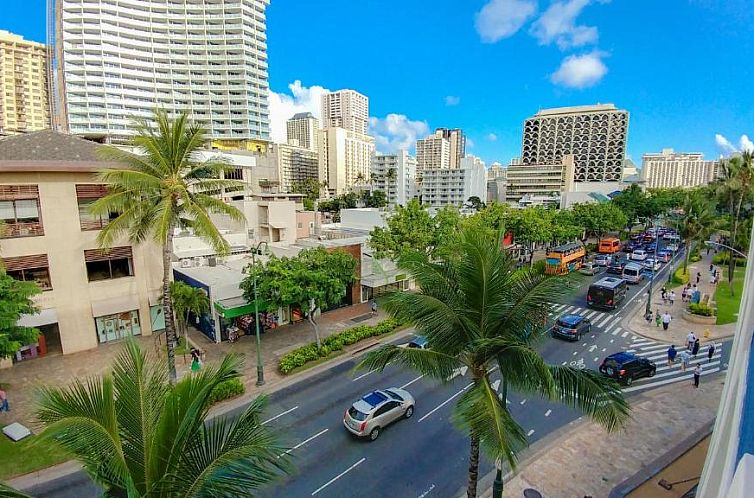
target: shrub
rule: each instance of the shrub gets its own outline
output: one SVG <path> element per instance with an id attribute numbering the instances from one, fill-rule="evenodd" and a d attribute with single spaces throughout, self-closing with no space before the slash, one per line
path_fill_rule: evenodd
<path id="1" fill-rule="evenodd" d="M 210 404 L 213 405 L 221 401 L 241 395 L 245 393 L 245 386 L 241 380 L 238 377 L 222 382 L 215 387 L 210 394 Z"/>
<path id="2" fill-rule="evenodd" d="M 598 247 L 597 243 L 587 243 L 585 247 L 587 253 L 592 253 L 597 252 Z"/>
<path id="3" fill-rule="evenodd" d="M 689 282 L 689 273 L 684 271 L 683 267 L 680 267 L 674 272 L 673 277 L 673 283 L 685 285 Z"/>
<path id="4" fill-rule="evenodd" d="M 730 256 L 728 252 L 725 252 L 714 255 L 712 259 L 712 262 L 717 265 L 727 265 L 729 262 Z M 735 266 L 743 267 L 746 265 L 746 261 L 741 258 L 735 258 Z"/>
<path id="5" fill-rule="evenodd" d="M 689 312 L 695 315 L 706 316 L 712 316 L 715 314 L 715 310 L 711 307 L 705 304 L 699 303 L 693 303 L 689 305 Z"/>
<path id="6" fill-rule="evenodd" d="M 690 255 L 689 261 L 692 262 L 697 262 L 701 260 L 703 258 L 698 250 L 696 251 L 695 251 L 691 254 Z"/>
<path id="7" fill-rule="evenodd" d="M 287 374 L 295 369 L 308 363 L 328 356 L 334 352 L 341 351 L 345 346 L 354 344 L 366 338 L 383 335 L 395 330 L 400 324 L 396 319 L 386 319 L 375 325 L 359 325 L 329 336 L 322 340 L 322 347 L 318 349 L 316 343 L 311 343 L 293 350 L 282 356 L 279 362 L 279 369 L 282 374 Z"/>

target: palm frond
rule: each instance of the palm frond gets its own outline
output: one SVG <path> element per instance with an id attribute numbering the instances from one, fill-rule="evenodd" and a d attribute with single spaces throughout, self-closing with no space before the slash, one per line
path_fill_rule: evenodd
<path id="1" fill-rule="evenodd" d="M 388 363 L 405 366 L 415 370 L 422 374 L 444 382 L 452 375 L 455 369 L 464 365 L 459 359 L 433 349 L 425 349 L 403 348 L 389 344 L 367 353 L 354 370 L 366 369 L 382 371 Z"/>

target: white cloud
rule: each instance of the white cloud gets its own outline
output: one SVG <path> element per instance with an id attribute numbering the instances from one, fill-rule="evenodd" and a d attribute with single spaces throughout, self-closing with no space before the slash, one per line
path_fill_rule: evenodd
<path id="1" fill-rule="evenodd" d="M 471 138 L 467 137 L 466 140 L 466 148 L 473 148 L 475 145 L 475 143 Z"/>
<path id="2" fill-rule="evenodd" d="M 461 99 L 457 96 L 455 96 L 449 95 L 445 97 L 445 105 L 448 106 L 455 106 L 459 104 Z"/>
<path id="3" fill-rule="evenodd" d="M 378 151 L 387 153 L 397 151 L 400 149 L 414 149 L 417 138 L 422 138 L 430 133 L 430 128 L 426 121 L 411 120 L 405 115 L 392 113 L 383 118 L 369 117 L 369 134 L 375 137 L 376 147 Z"/>
<path id="4" fill-rule="evenodd" d="M 566 87 L 581 89 L 592 86 L 598 83 L 608 71 L 608 69 L 601 59 L 605 56 L 604 52 L 595 51 L 581 55 L 572 55 L 564 58 L 560 66 L 556 72 L 551 75 L 551 81 L 556 84 Z"/>
<path id="5" fill-rule="evenodd" d="M 746 134 L 745 134 L 741 136 L 740 141 L 740 147 L 742 151 L 753 152 L 754 152 L 754 144 L 749 138 Z"/>
<path id="6" fill-rule="evenodd" d="M 715 141 L 718 147 L 722 149 L 723 151 L 731 153 L 732 152 L 737 152 L 738 150 L 727 138 L 720 134 L 715 134 Z"/>
<path id="7" fill-rule="evenodd" d="M 475 27 L 483 42 L 493 43 L 513 35 L 537 12 L 537 0 L 489 0 L 475 16 Z"/>
<path id="8" fill-rule="evenodd" d="M 289 93 L 279 93 L 269 90 L 269 115 L 272 141 L 280 143 L 285 143 L 287 139 L 286 123 L 294 114 L 302 112 L 310 112 L 319 119 L 321 118 L 321 96 L 331 91 L 323 87 L 316 85 L 309 87 L 304 87 L 299 79 L 288 85 Z"/>
<path id="9" fill-rule="evenodd" d="M 554 41 L 561 50 L 596 43 L 598 38 L 598 31 L 596 27 L 580 25 L 576 25 L 576 19 L 585 7 L 590 4 L 593 0 L 564 0 L 553 2 L 532 25 L 529 33 L 536 38 L 541 45 L 549 45 Z"/>
<path id="10" fill-rule="evenodd" d="M 488 133 L 485 138 L 489 141 L 497 141 L 498 136 L 494 133 Z"/>

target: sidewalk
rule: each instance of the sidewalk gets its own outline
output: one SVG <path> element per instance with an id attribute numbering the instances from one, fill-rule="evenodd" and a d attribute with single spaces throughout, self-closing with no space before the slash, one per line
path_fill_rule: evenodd
<path id="1" fill-rule="evenodd" d="M 648 324 L 644 317 L 646 297 L 641 300 L 641 305 L 636 307 L 632 315 L 624 321 L 623 328 L 629 330 L 634 333 L 654 340 L 679 345 L 685 345 L 687 335 L 691 330 L 699 338 L 703 349 L 705 343 L 730 337 L 735 333 L 736 323 L 721 325 L 708 325 L 689 322 L 683 318 L 683 311 L 689 303 L 683 303 L 681 296 L 683 286 L 674 287 L 676 298 L 674 304 L 663 303 L 661 296 L 661 289 L 666 283 L 665 278 L 655 282 L 655 287 L 652 294 L 651 310 L 653 314 L 659 310 L 661 314 L 668 310 L 672 318 L 671 322 L 667 331 L 663 330 L 662 325 L 657 327 L 653 318 L 652 322 Z M 692 284 L 696 283 L 696 274 L 701 272 L 701 277 L 698 287 L 702 295 L 706 294 L 710 295 L 710 299 L 714 299 L 715 286 L 710 283 L 710 273 L 709 268 L 714 252 L 708 255 L 702 250 L 702 260 L 695 263 L 689 263 L 689 272 Z M 709 337 L 705 339 L 704 332 L 709 329 Z M 682 259 L 678 265 L 683 264 Z"/>
<path id="2" fill-rule="evenodd" d="M 0 412 L 0 427 L 18 421 L 37 432 L 43 427 L 34 417 L 36 388 L 43 385 L 65 386 L 77 378 L 82 380 L 91 376 L 103 374 L 111 368 L 114 359 L 122 350 L 123 343 L 102 344 L 96 349 L 73 354 L 49 356 L 19 363 L 10 368 L 0 370 L 0 380 L 8 394 L 12 412 Z M 291 350 L 315 340 L 313 329 L 307 320 L 269 330 L 260 337 L 266 385 L 261 389 L 256 386 L 256 347 L 255 336 L 242 336 L 238 342 L 215 344 L 194 328 L 189 331 L 189 340 L 204 351 L 207 364 L 217 362 L 226 354 L 232 352 L 244 354 L 245 360 L 242 377 L 247 389 L 246 397 L 262 391 L 268 392 L 285 378 L 277 369 L 279 358 Z M 374 324 L 387 317 L 382 311 L 375 316 L 371 315 L 368 302 L 323 313 L 319 320 L 321 338 L 360 324 Z M 165 356 L 164 341 L 157 343 L 158 336 L 146 336 L 136 338 L 145 352 Z M 190 356 L 176 356 L 176 366 L 179 378 L 190 371 Z"/>
<path id="3" fill-rule="evenodd" d="M 624 430 L 613 434 L 608 434 L 599 426 L 585 419 L 571 426 L 570 430 L 556 432 L 553 436 L 533 445 L 519 465 L 520 471 L 505 484 L 503 496 L 507 498 L 520 498 L 525 489 L 532 488 L 540 492 L 544 498 L 581 498 L 585 496 L 607 497 L 613 488 L 643 469 L 650 463 L 708 424 L 716 416 L 725 376 L 715 375 L 703 378 L 699 389 L 694 389 L 691 382 L 681 382 L 652 390 L 631 399 L 632 415 Z M 491 490 L 482 496 L 491 497 Z"/>

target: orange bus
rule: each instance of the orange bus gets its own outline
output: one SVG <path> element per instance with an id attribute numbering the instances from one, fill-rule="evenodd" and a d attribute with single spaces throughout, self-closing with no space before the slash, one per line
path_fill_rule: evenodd
<path id="1" fill-rule="evenodd" d="M 579 269 L 582 265 L 586 252 L 584 246 L 578 243 L 573 243 L 560 246 L 553 249 L 546 254 L 546 260 L 545 273 L 549 275 L 563 275 Z"/>
<path id="2" fill-rule="evenodd" d="M 612 254 L 620 251 L 621 247 L 620 239 L 613 237 L 609 238 L 604 238 L 599 240 L 598 247 L 598 252 L 602 254 Z"/>

